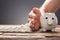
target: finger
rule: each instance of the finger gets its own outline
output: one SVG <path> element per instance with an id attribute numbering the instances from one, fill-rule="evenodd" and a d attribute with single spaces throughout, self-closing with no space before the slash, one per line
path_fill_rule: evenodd
<path id="1" fill-rule="evenodd" d="M 35 7 L 31 10 L 33 10 L 33 13 L 38 14 L 40 14 L 41 16 L 39 9 L 36 7 Z"/>

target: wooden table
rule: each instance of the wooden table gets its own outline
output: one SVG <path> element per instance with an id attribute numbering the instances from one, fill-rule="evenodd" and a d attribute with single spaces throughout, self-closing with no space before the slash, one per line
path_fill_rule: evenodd
<path id="1" fill-rule="evenodd" d="M 14 32 L 10 33 L 12 32 L 0 32 L 0 40 L 60 40 L 60 25 L 58 25 L 55 29 L 56 32 L 51 33 L 53 32 L 46 32 L 42 33 L 44 32 L 38 33 L 39 32 L 34 33 L 36 32 L 30 33 L 26 33 Z M 17 25 L 12 25 L 15 26 Z M 3 24 L 2 26 L 4 26 Z M 11 26 L 10 24 L 9 26 Z"/>

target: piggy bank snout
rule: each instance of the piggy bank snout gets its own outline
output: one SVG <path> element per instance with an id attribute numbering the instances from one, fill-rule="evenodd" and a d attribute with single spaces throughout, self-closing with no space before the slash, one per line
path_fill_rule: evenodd
<path id="1" fill-rule="evenodd" d="M 52 26 L 54 24 L 49 24 L 47 25 Z"/>
<path id="2" fill-rule="evenodd" d="M 47 23 L 50 27 L 51 26 L 53 25 L 53 22 L 51 21 Z"/>

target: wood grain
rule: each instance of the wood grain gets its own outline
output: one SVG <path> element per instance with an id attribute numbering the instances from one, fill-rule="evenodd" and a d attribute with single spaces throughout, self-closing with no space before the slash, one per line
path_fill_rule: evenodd
<path id="1" fill-rule="evenodd" d="M 57 37 L 60 38 L 60 25 L 58 25 L 55 29 L 56 32 L 37 32 L 27 33 L 15 32 L 0 32 L 0 38 L 23 38 L 21 39 L 26 38 L 30 38 L 28 39 L 33 38 L 42 38 L 51 37 L 49 38 L 53 37 Z M 12 26 L 13 27 L 17 25 L 0 25 L 3 26 L 7 26 L 5 27 Z"/>

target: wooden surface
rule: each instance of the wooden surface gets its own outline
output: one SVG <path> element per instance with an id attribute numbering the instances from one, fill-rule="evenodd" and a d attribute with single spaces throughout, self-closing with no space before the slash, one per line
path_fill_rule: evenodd
<path id="1" fill-rule="evenodd" d="M 0 32 L 0 40 L 60 40 L 60 34 L 58 33 L 5 33 L 1 34 Z"/>
<path id="2" fill-rule="evenodd" d="M 56 32 L 43 32 L 45 33 L 41 32 L 42 33 L 37 32 L 35 33 L 36 32 L 30 33 L 26 33 L 14 32 L 10 33 L 12 32 L 0 32 L 0 40 L 60 40 L 60 25 L 58 25 L 55 29 Z M 12 25 L 14 26 L 10 25 L 7 25 L 9 26 L 13 26 L 11 27 L 15 26 L 17 25 Z M 3 25 L 2 24 L 2 26 L 3 26 Z"/>
<path id="3" fill-rule="evenodd" d="M 60 33 L 2 33 L 4 34 L 0 33 L 0 40 L 60 40 Z"/>
<path id="4" fill-rule="evenodd" d="M 60 33 L 2 33 L 4 34 L 0 34 L 0 38 L 5 38 L 3 37 L 8 38 L 18 38 L 16 37 L 21 38 L 36 38 L 47 37 L 60 37 Z"/>

